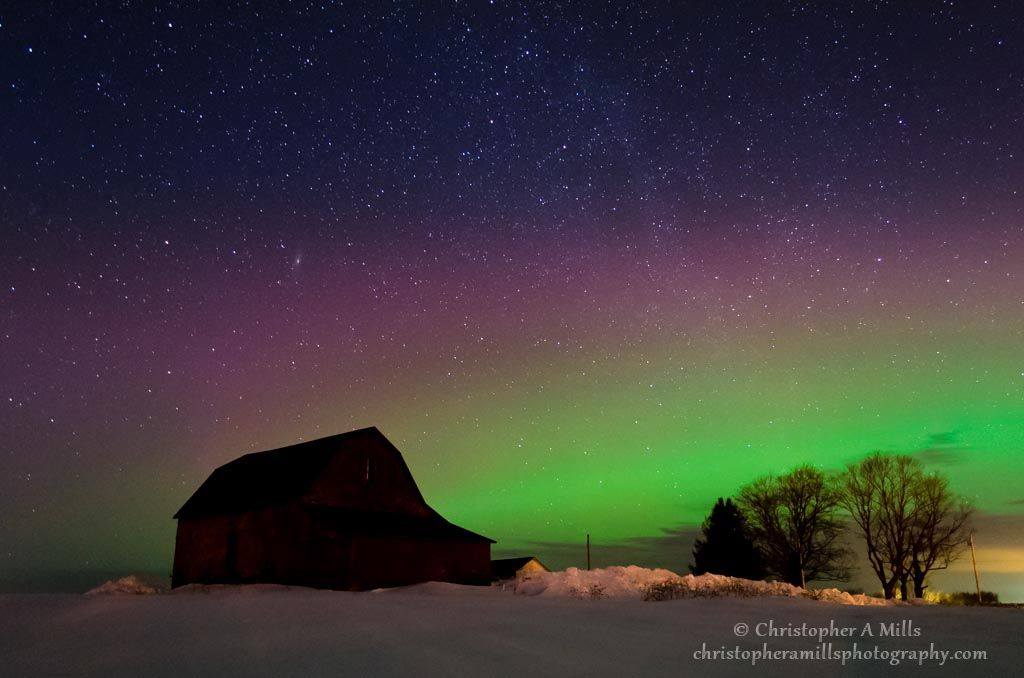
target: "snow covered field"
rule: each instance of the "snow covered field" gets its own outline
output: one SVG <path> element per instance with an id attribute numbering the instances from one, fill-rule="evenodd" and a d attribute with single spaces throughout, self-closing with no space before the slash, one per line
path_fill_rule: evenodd
<path id="1" fill-rule="evenodd" d="M 761 598 L 725 597 L 646 602 L 631 596 L 595 599 L 550 595 L 518 595 L 502 589 L 429 584 L 380 592 L 352 593 L 266 587 L 221 588 L 154 595 L 0 595 L 0 665 L 4 676 L 132 676 L 567 675 L 610 676 L 633 675 L 886 675 L 897 672 L 930 675 L 1017 675 L 1024 658 L 1024 609 L 956 608 L 929 606 L 856 606 L 785 597 Z M 844 668 L 838 660 L 802 659 L 751 660 L 694 659 L 701 648 L 759 650 L 766 641 L 773 650 L 814 649 L 820 640 L 808 637 L 756 637 L 770 620 L 774 628 L 854 627 L 858 636 L 825 638 L 836 651 L 877 646 L 882 650 L 984 650 L 986 660 L 926 660 L 922 670 L 908 657 L 896 668 L 886 659 L 850 659 Z M 892 629 L 920 631 L 913 637 L 860 637 L 866 624 L 876 631 L 893 622 Z M 746 623 L 749 635 L 738 639 L 733 627 Z"/>

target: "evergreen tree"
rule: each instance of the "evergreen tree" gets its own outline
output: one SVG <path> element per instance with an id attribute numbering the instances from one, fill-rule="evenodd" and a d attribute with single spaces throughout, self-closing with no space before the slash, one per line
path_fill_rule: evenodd
<path id="1" fill-rule="evenodd" d="M 741 511 L 731 500 L 719 498 L 702 526 L 702 536 L 695 541 L 693 552 L 694 563 L 688 567 L 694 575 L 711 573 L 756 580 L 764 578 L 766 574 L 761 555 L 755 546 L 748 532 L 746 521 Z"/>

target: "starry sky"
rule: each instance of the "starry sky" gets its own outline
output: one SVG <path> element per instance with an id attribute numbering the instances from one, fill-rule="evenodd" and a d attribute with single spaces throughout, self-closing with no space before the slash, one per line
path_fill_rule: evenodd
<path id="1" fill-rule="evenodd" d="M 756 477 L 807 462 L 834 471 L 876 449 L 914 454 L 975 502 L 982 583 L 1009 601 L 1024 597 L 1024 26 L 1013 3 L 611 2 L 184 3 L 24 2 L 0 6 L 0 588 L 48 590 L 88 587 L 105 573 L 169 572 L 176 510 L 213 468 L 241 454 L 375 424 L 401 448 L 428 501 L 451 520 L 497 539 L 496 555 L 536 554 L 554 566 L 581 565 L 584 534 L 593 534 L 595 563 L 685 567 L 694 530 L 716 500 Z M 973 587 L 962 565 L 947 576 L 950 589 Z"/>

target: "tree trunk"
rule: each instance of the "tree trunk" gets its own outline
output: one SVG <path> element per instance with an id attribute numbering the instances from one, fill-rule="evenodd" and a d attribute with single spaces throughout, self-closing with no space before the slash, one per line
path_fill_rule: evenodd
<path id="1" fill-rule="evenodd" d="M 913 577 L 914 595 L 918 598 L 923 598 L 925 587 L 926 589 L 925 580 L 926 573 L 915 573 Z"/>
<path id="2" fill-rule="evenodd" d="M 900 589 L 901 599 L 905 601 L 909 600 L 908 582 L 906 576 L 900 580 Z"/>
<path id="3" fill-rule="evenodd" d="M 886 599 L 894 599 L 898 579 L 894 576 L 887 580 L 882 581 L 883 594 Z"/>
<path id="4" fill-rule="evenodd" d="M 786 558 L 785 565 L 785 569 L 783 574 L 783 578 L 786 583 L 798 587 L 802 587 L 802 570 L 799 559 L 795 554 L 791 554 Z"/>

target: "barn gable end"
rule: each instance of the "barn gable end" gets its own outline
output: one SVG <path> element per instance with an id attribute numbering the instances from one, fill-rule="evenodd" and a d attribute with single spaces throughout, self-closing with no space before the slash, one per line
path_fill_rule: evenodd
<path id="1" fill-rule="evenodd" d="M 426 503 L 400 453 L 377 429 L 364 429 L 365 435 L 353 436 L 345 441 L 343 451 L 333 455 L 320 470 L 303 496 L 303 501 L 310 504 L 362 511 L 393 513 L 431 517 L 434 512 Z"/>

